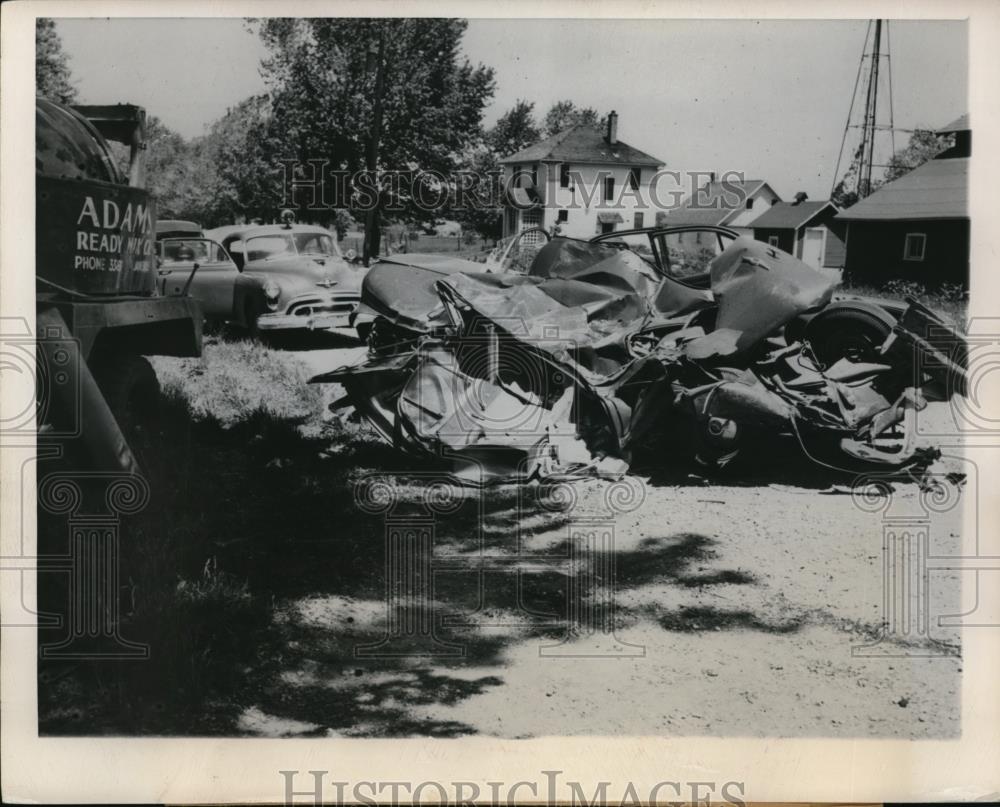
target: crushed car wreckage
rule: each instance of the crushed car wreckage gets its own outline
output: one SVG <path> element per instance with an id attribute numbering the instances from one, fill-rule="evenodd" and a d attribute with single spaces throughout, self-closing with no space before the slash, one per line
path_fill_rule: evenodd
<path id="1" fill-rule="evenodd" d="M 482 272 L 482 265 L 443 256 L 397 256 L 375 265 L 365 278 L 360 309 L 370 350 L 364 362 L 317 375 L 312 382 L 343 384 L 347 395 L 336 405 L 353 405 L 394 447 L 447 462 L 456 476 L 476 483 L 622 475 L 656 429 L 673 424 L 690 440 L 692 457 L 707 467 L 723 467 L 747 447 L 781 436 L 797 441 L 810 461 L 848 472 L 926 467 L 934 452 L 915 447 L 914 416 L 928 401 L 965 393 L 965 341 L 951 326 L 912 299 L 905 306 L 857 300 L 831 302 L 837 282 L 784 252 L 722 227 L 649 229 L 610 234 L 587 241 L 555 237 L 539 249 L 526 274 Z"/>

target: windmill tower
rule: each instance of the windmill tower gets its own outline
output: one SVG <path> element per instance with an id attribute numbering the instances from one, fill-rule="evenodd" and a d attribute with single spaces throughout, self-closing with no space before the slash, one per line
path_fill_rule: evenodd
<path id="1" fill-rule="evenodd" d="M 840 197 L 856 195 L 858 200 L 872 193 L 872 173 L 874 168 L 885 168 L 887 163 L 879 159 L 891 157 L 895 153 L 889 25 L 889 20 L 869 21 L 834 176 L 833 194 L 841 182 Z M 847 171 L 841 178 L 840 169 L 849 140 L 851 149 Z M 860 131 L 860 136 L 850 137 L 852 131 Z M 887 156 L 884 150 L 887 145 L 891 149 Z"/>

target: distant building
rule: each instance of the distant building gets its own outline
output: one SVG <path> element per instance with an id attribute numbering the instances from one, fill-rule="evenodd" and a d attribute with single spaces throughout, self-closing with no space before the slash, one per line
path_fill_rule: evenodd
<path id="1" fill-rule="evenodd" d="M 840 268 L 844 265 L 845 247 L 842 237 L 845 226 L 833 220 L 841 210 L 830 201 L 807 201 L 804 193 L 799 193 L 794 202 L 777 202 L 751 223 L 755 239 L 767 243 L 793 255 L 814 268 Z"/>
<path id="2" fill-rule="evenodd" d="M 509 189 L 504 209 L 503 232 L 505 237 L 537 226 L 550 230 L 557 224 L 560 234 L 580 238 L 589 238 L 598 233 L 652 226 L 655 222 L 650 195 L 650 181 L 663 162 L 617 139 L 618 115 L 612 111 L 603 132 L 590 125 L 579 124 L 528 147 L 500 161 L 504 167 L 504 186 Z"/>
<path id="3" fill-rule="evenodd" d="M 971 132 L 968 116 L 964 115 L 936 132 L 955 135 L 954 145 L 931 160 L 883 186 L 835 217 L 847 225 L 845 273 L 858 280 L 877 283 L 894 278 L 912 279 L 928 285 L 952 282 L 968 284 L 969 260 L 968 168 L 971 151 Z"/>
<path id="4" fill-rule="evenodd" d="M 764 180 L 745 180 L 741 181 L 725 179 L 720 181 L 714 180 L 697 190 L 676 209 L 660 219 L 664 226 L 702 226 L 706 225 L 725 226 L 747 235 L 752 235 L 752 222 L 782 199 Z"/>

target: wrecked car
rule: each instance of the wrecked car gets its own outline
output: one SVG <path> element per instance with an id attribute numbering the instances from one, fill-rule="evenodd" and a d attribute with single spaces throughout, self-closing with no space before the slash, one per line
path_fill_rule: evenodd
<path id="1" fill-rule="evenodd" d="M 368 333 L 369 354 L 365 362 L 318 375 L 313 382 L 343 384 L 346 398 L 396 448 L 448 462 L 457 476 L 477 482 L 621 475 L 657 429 L 677 425 L 693 458 L 708 468 L 724 467 L 744 449 L 779 436 L 797 442 L 805 456 L 819 464 L 852 473 L 874 468 L 908 469 L 930 462 L 926 451 L 915 446 L 914 414 L 928 401 L 965 393 L 965 346 L 960 334 L 915 300 L 889 305 L 862 300 L 832 301 L 837 282 L 778 249 L 720 227 L 678 227 L 610 233 L 588 241 L 556 237 L 541 246 L 526 274 L 483 272 L 481 266 L 438 256 L 400 256 L 400 263 L 375 265 L 363 282 L 362 307 L 374 315 Z"/>
<path id="2" fill-rule="evenodd" d="M 287 222 L 273 225 L 248 224 L 222 227 L 205 232 L 206 237 L 220 243 L 232 258 L 239 273 L 235 281 L 235 295 L 232 321 L 256 336 L 269 334 L 314 331 L 346 332 L 353 327 L 351 319 L 360 300 L 360 288 L 366 269 L 348 263 L 340 253 L 334 234 L 322 227 Z"/>

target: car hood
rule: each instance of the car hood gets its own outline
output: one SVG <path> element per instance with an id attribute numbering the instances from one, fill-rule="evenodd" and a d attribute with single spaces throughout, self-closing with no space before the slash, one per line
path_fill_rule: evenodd
<path id="1" fill-rule="evenodd" d="M 382 258 L 368 270 L 363 282 L 361 297 L 362 304 L 392 322 L 424 333 L 440 319 L 439 314 L 443 314 L 442 302 L 436 290 L 436 282 L 451 275 L 465 272 L 482 273 L 483 264 L 447 256 L 428 254 L 408 254 Z"/>
<path id="2" fill-rule="evenodd" d="M 317 284 L 329 283 L 329 291 L 359 291 L 366 272 L 364 268 L 346 263 L 343 259 L 334 257 L 320 257 L 292 256 L 249 262 L 244 269 L 245 273 L 272 278 L 282 286 L 292 283 L 317 287 Z"/>

